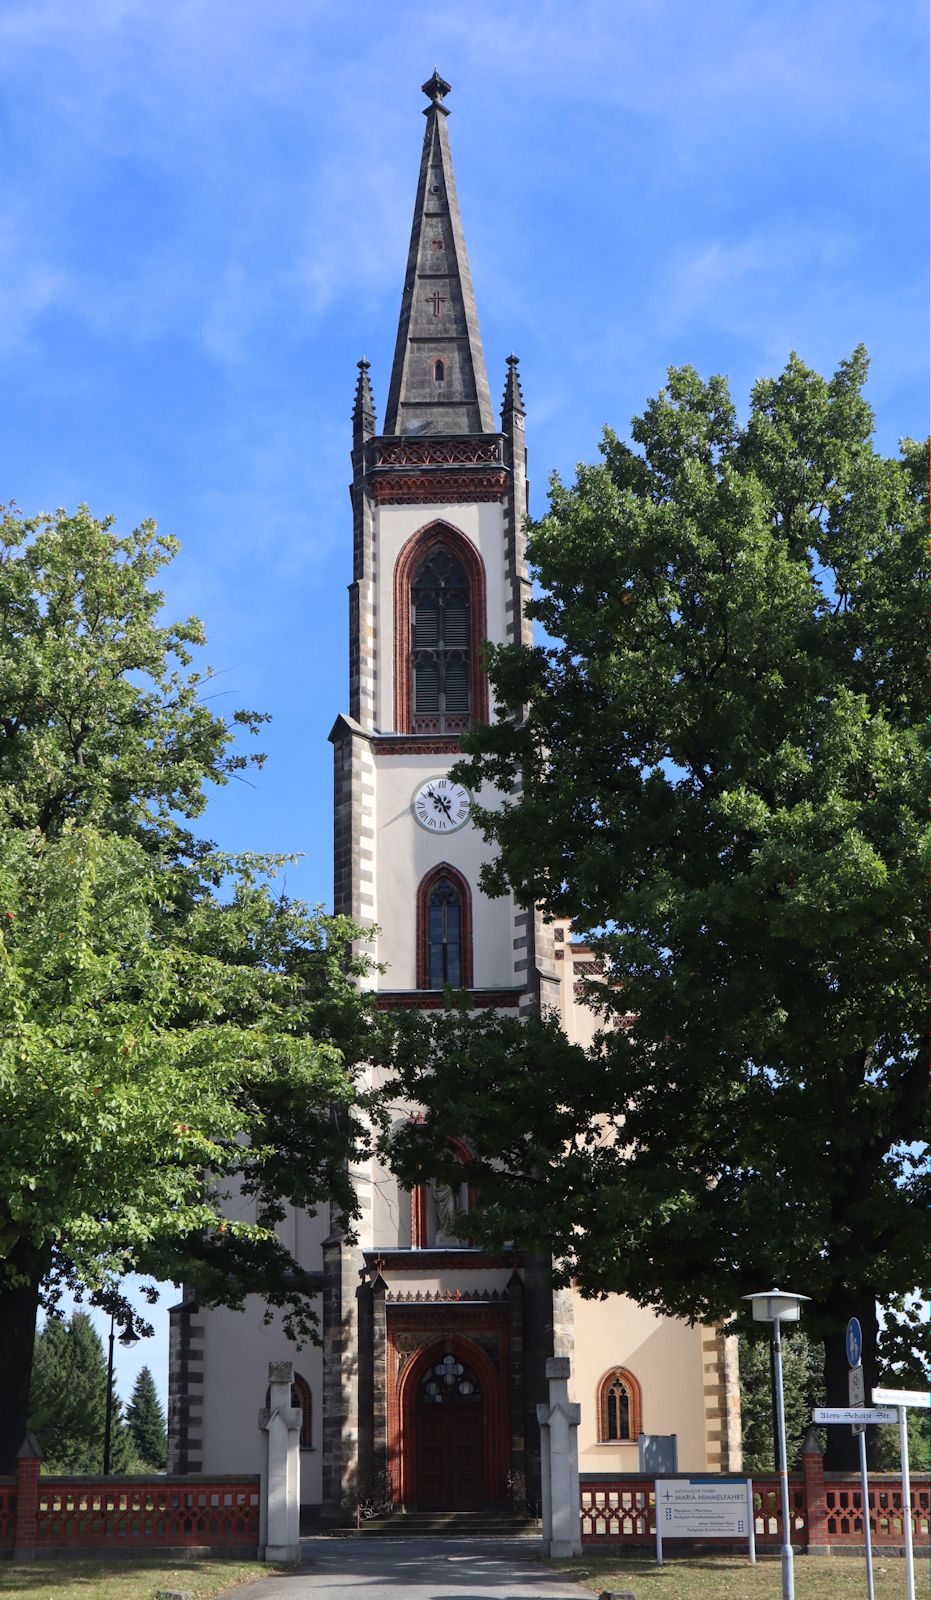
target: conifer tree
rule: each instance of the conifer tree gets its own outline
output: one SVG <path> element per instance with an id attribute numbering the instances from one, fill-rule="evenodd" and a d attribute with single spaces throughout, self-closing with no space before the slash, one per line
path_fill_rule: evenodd
<path id="1" fill-rule="evenodd" d="M 45 1472 L 99 1473 L 102 1469 L 106 1409 L 107 1365 L 103 1344 L 88 1314 L 76 1310 L 69 1321 L 51 1316 L 36 1338 L 30 1396 L 29 1427 L 42 1451 Z M 123 1421 L 120 1399 L 114 1392 L 111 1427 L 111 1465 L 115 1472 L 131 1472 L 139 1468 L 139 1458 Z"/>
<path id="2" fill-rule="evenodd" d="M 145 1365 L 138 1374 L 126 1413 L 126 1422 L 140 1459 L 145 1465 L 158 1469 L 164 1469 L 167 1459 L 167 1430 L 165 1417 L 150 1369 Z"/>

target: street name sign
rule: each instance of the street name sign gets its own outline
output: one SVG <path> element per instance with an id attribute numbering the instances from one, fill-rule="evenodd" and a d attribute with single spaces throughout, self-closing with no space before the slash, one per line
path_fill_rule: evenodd
<path id="1" fill-rule="evenodd" d="M 927 1409 L 931 1404 L 931 1393 L 927 1391 L 914 1391 L 883 1388 L 873 1388 L 872 1393 L 873 1404 L 900 1407 L 922 1407 Z"/>
<path id="2" fill-rule="evenodd" d="M 662 1565 L 662 1542 L 668 1538 L 702 1539 L 713 1538 L 748 1539 L 751 1561 L 755 1561 L 755 1540 L 752 1479 L 698 1478 L 684 1479 L 655 1479 L 657 1560 Z"/>
<path id="3" fill-rule="evenodd" d="M 875 1406 L 869 1407 L 849 1407 L 815 1408 L 812 1413 L 813 1423 L 825 1425 L 847 1423 L 874 1424 L 894 1423 L 897 1419 L 897 1411 L 893 1406 Z"/>

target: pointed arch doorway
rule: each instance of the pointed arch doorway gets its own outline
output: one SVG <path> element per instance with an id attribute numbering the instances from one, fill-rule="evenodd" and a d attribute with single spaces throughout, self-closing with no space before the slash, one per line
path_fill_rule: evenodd
<path id="1" fill-rule="evenodd" d="M 423 1510 L 473 1510 L 499 1503 L 503 1497 L 507 1455 L 506 1406 L 502 1405 L 498 1375 L 487 1355 L 472 1340 L 449 1334 L 423 1348 L 402 1375 L 400 1399 L 400 1499 L 406 1506 Z"/>
<path id="2" fill-rule="evenodd" d="M 419 1510 L 479 1510 L 486 1500 L 484 1461 L 484 1399 L 480 1383 L 473 1370 L 449 1350 L 424 1370 L 416 1394 L 416 1497 Z"/>

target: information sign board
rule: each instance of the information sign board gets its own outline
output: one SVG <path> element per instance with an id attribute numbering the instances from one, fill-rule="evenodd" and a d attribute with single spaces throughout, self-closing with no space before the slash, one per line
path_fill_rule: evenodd
<path id="1" fill-rule="evenodd" d="M 863 1366 L 854 1366 L 849 1369 L 848 1376 L 848 1393 L 849 1403 L 852 1407 L 865 1405 L 865 1378 Z"/>
<path id="2" fill-rule="evenodd" d="M 656 1510 L 657 1560 L 662 1565 L 662 1542 L 668 1538 L 704 1539 L 711 1538 L 748 1539 L 751 1561 L 755 1561 L 755 1548 L 752 1479 L 697 1478 L 684 1479 L 655 1479 Z"/>

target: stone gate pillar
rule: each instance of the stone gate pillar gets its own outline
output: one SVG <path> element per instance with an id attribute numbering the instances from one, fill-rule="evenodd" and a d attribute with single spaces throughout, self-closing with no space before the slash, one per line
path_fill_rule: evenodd
<path id="1" fill-rule="evenodd" d="M 555 1558 L 565 1558 L 581 1554 L 580 1504 L 578 1456 L 578 1429 L 581 1413 L 580 1405 L 568 1399 L 569 1357 L 553 1357 L 547 1360 L 545 1369 L 549 1387 L 549 1403 L 537 1407 L 541 1432 L 543 1537 L 543 1555 Z"/>

